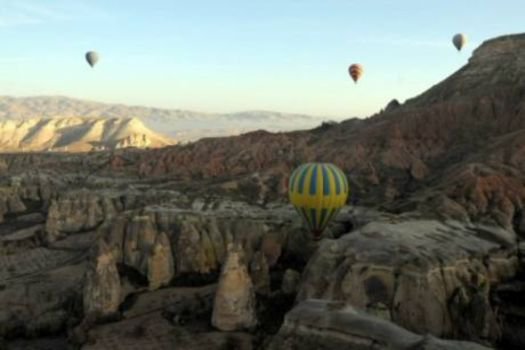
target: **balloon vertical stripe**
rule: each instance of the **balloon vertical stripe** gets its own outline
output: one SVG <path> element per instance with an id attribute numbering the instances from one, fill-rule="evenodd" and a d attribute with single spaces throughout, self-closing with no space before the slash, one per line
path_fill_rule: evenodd
<path id="1" fill-rule="evenodd" d="M 317 166 L 313 166 L 312 175 L 311 175 L 312 177 L 310 183 L 310 195 L 315 195 L 317 192 Z"/>
<path id="2" fill-rule="evenodd" d="M 297 191 L 296 186 L 297 179 L 300 172 L 305 166 L 306 165 L 302 165 L 296 169 L 292 174 L 291 179 L 290 177 L 289 191 Z"/>
<path id="3" fill-rule="evenodd" d="M 341 192 L 341 188 L 338 177 L 335 170 L 329 164 L 328 168 L 330 171 L 333 177 L 335 184 L 335 192 L 338 196 Z"/>
<path id="4" fill-rule="evenodd" d="M 329 195 L 330 193 L 330 179 L 328 175 L 327 168 L 326 166 L 322 166 L 322 170 L 323 186 L 323 195 Z"/>
<path id="5" fill-rule="evenodd" d="M 298 191 L 301 195 L 304 191 L 304 187 L 306 178 L 309 168 L 310 167 L 305 166 L 301 173 L 299 180 L 299 186 Z"/>

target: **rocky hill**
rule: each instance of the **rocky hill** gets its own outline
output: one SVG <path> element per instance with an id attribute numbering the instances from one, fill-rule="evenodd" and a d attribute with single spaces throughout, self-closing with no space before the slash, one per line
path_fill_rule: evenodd
<path id="1" fill-rule="evenodd" d="M 114 118 L 110 119 L 94 118 L 71 118 L 30 119 L 24 120 L 10 120 L 0 121 L 0 152 L 56 151 L 82 152 L 94 150 L 114 149 L 130 147 L 143 148 L 150 148 L 161 147 L 174 144 L 175 141 L 154 132 L 144 126 L 141 121 L 135 118 Z"/>

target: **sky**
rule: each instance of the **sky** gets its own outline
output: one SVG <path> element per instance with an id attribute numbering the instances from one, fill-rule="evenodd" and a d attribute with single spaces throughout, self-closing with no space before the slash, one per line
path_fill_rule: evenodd
<path id="1" fill-rule="evenodd" d="M 380 110 L 393 98 L 403 101 L 421 93 L 466 64 L 473 50 L 485 40 L 501 35 L 524 32 L 525 1 L 521 0 L 443 0 L 439 1 L 337 0 L 125 0 L 0 0 L 0 96 L 60 95 L 105 102 L 213 112 L 233 112 L 247 110 L 270 110 L 332 117 L 336 119 L 368 116 Z M 364 65 L 364 75 L 356 85 L 346 71 L 352 62 Z M 460 53 L 452 46 L 451 37 L 458 32 L 465 33 L 470 40 Z M 83 55 L 89 50 L 96 50 L 102 57 L 93 70 L 87 64 Z"/>

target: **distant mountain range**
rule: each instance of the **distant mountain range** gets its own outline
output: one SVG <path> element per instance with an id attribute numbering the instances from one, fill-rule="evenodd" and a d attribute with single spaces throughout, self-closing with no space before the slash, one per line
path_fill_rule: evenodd
<path id="1" fill-rule="evenodd" d="M 266 111 L 248 111 L 235 113 L 215 114 L 173 109 L 175 110 L 93 102 L 58 96 L 12 97 L 5 96 L 0 98 L 0 120 L 22 120 L 40 118 L 101 118 L 106 119 L 135 118 L 139 120 L 155 132 L 159 132 L 180 142 L 194 141 L 203 137 L 226 136 L 237 135 L 246 132 L 261 129 L 272 131 L 284 131 L 311 128 L 317 126 L 322 122 L 324 118 L 298 114 L 289 114 Z"/>

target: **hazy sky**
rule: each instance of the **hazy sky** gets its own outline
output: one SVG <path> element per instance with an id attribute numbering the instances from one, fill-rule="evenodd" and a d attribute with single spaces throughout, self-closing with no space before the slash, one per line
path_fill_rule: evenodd
<path id="1" fill-rule="evenodd" d="M 524 31 L 525 1 L 521 0 L 364 1 L 342 0 L 118 0 L 0 0 L 0 95 L 63 95 L 102 101 L 217 112 L 263 109 L 340 117 L 365 116 L 376 112 L 395 97 L 401 101 L 420 93 L 449 75 L 466 63 L 474 48 L 487 39 L 499 35 Z M 362 79 L 356 86 L 348 76 L 347 66 L 355 62 L 363 63 L 365 71 Z M 459 54 L 451 43 L 451 36 L 458 32 L 467 33 L 470 44 Z M 99 51 L 102 58 L 94 70 L 84 61 L 84 52 L 93 49 Z"/>

